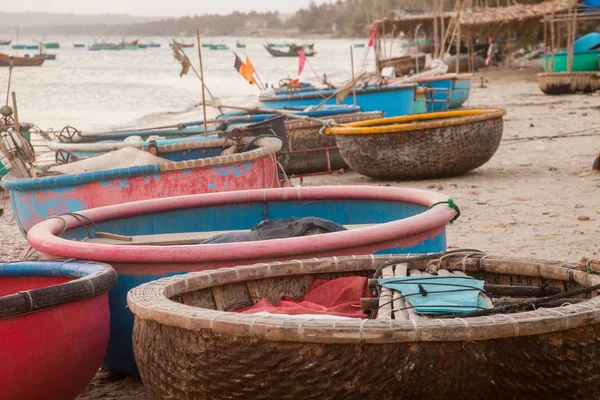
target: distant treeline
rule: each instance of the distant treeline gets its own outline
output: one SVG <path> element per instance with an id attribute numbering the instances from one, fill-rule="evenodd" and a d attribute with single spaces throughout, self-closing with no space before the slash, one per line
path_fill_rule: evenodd
<path id="1" fill-rule="evenodd" d="M 198 16 L 166 19 L 141 23 L 113 25 L 100 24 L 88 25 L 84 24 L 71 26 L 31 27 L 21 31 L 49 34 L 70 34 L 146 36 L 160 35 L 171 36 L 192 36 L 198 28 L 204 34 L 218 36 L 248 34 L 273 30 L 296 30 L 303 34 L 329 34 L 346 37 L 363 37 L 369 34 L 369 25 L 379 18 L 395 16 L 399 13 L 410 12 L 430 11 L 433 7 L 434 0 L 337 0 L 336 2 L 317 5 L 311 1 L 308 8 L 299 10 L 285 22 L 277 12 L 260 13 L 256 12 L 242 13 L 237 11 L 227 15 L 215 15 L 209 14 Z M 475 4 L 504 5 L 512 0 L 473 0 Z M 444 3 L 446 11 L 454 9 L 457 0 L 446 0 Z M 544 0 L 519 0 L 521 4 L 539 3 Z"/>
<path id="2" fill-rule="evenodd" d="M 104 35 L 129 36 L 193 36 L 198 28 L 203 33 L 217 36 L 244 33 L 251 33 L 251 31 L 261 31 L 267 29 L 280 29 L 284 26 L 282 20 L 277 12 L 270 12 L 264 13 L 252 12 L 246 13 L 234 12 L 227 15 L 208 14 L 190 17 L 172 18 L 142 23 L 113 25 L 104 24 L 38 27 L 28 27 L 20 31 L 27 33 Z"/>

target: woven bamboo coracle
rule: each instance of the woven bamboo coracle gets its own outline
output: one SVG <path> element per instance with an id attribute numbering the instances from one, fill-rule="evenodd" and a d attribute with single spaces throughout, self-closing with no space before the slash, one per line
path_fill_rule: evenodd
<path id="1" fill-rule="evenodd" d="M 334 137 L 322 135 L 320 132 L 322 125 L 315 121 L 309 120 L 290 120 L 285 122 L 287 139 L 284 144 L 283 152 L 295 152 L 279 156 L 279 160 L 288 174 L 303 174 L 323 172 L 327 172 L 327 153 L 325 148 L 329 149 L 329 159 L 331 170 L 338 170 L 347 168 L 348 166 L 340 154 Z M 340 124 L 344 124 L 361 121 L 383 118 L 383 112 L 365 112 L 359 113 L 341 115 L 325 118 Z"/>
<path id="2" fill-rule="evenodd" d="M 538 81 L 541 91 L 548 95 L 558 95 L 580 93 L 590 93 L 600 90 L 600 72 L 575 72 L 573 73 L 561 72 L 559 73 L 542 73 L 538 74 Z"/>
<path id="3" fill-rule="evenodd" d="M 333 127 L 326 132 L 335 135 L 343 157 L 351 168 L 364 175 L 378 179 L 422 179 L 437 178 L 461 175 L 477 168 L 488 162 L 498 149 L 503 133 L 503 117 L 507 112 L 502 109 L 473 109 L 413 115 L 354 123 L 347 127 Z"/>
<path id="4" fill-rule="evenodd" d="M 134 348 L 142 379 L 152 398 L 203 399 L 236 398 L 271 399 L 533 399 L 548 398 L 575 399 L 600 397 L 600 299 L 597 292 L 600 276 L 584 271 L 577 264 L 493 256 L 474 251 L 459 252 L 416 257 L 394 256 L 340 257 L 257 265 L 195 273 L 163 279 L 138 287 L 128 294 L 128 305 L 135 315 Z M 549 290 L 567 296 L 582 288 L 590 292 L 546 308 L 541 306 L 524 311 L 458 318 L 413 316 L 399 319 L 397 311 L 392 317 L 378 319 L 324 320 L 303 316 L 242 314 L 224 311 L 266 298 L 273 303 L 285 296 L 300 297 L 310 288 L 314 280 L 356 275 L 371 278 L 384 264 L 419 274 L 463 274 L 512 289 L 531 287 Z"/>

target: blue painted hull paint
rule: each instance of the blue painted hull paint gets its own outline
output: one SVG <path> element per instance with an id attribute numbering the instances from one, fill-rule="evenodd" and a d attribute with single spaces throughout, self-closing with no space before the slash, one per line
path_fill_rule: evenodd
<path id="1" fill-rule="evenodd" d="M 470 80 L 455 80 L 454 87 L 451 93 L 450 105 L 450 109 L 460 108 L 464 103 L 466 103 L 469 98 L 471 89 L 472 81 Z"/>
<path id="2" fill-rule="evenodd" d="M 436 90 L 432 95 L 428 95 L 427 112 L 440 112 L 447 111 L 450 105 L 451 94 L 454 84 L 454 79 L 444 79 L 446 80 L 428 81 L 423 83 L 419 82 L 419 86 L 432 88 Z M 433 97 L 433 102 L 431 101 L 431 97 Z"/>
<path id="3" fill-rule="evenodd" d="M 377 90 L 365 91 L 357 90 L 356 103 L 365 112 L 381 111 L 385 112 L 386 117 L 392 117 L 408 115 L 412 115 L 415 95 L 414 87 L 403 85 L 394 90 L 389 90 L 375 91 Z M 282 109 L 289 106 L 315 106 L 320 104 L 329 96 L 336 92 L 334 90 L 323 90 L 319 91 L 302 92 L 299 96 L 277 95 L 267 99 L 262 97 L 261 100 L 267 108 Z M 352 94 L 345 98 L 341 104 L 350 105 L 354 103 Z M 325 104 L 332 105 L 336 105 L 336 98 L 334 97 Z"/>
<path id="4" fill-rule="evenodd" d="M 286 219 L 290 217 L 319 217 L 329 219 L 341 224 L 368 224 L 389 222 L 410 217 L 426 211 L 426 207 L 409 204 L 401 204 L 385 201 L 352 200 L 354 201 L 322 201 L 303 202 L 297 201 L 275 202 L 264 204 L 242 204 L 234 206 L 218 206 L 170 211 L 98 223 L 98 230 L 126 235 L 142 235 L 181 232 L 192 232 L 249 229 L 265 219 Z M 119 264 L 114 264 L 115 268 L 119 274 L 119 281 L 110 293 L 111 325 L 111 336 L 105 362 L 107 368 L 133 375 L 137 374 L 132 348 L 132 333 L 134 317 L 127 307 L 126 298 L 128 291 L 141 284 L 171 275 L 193 272 L 183 264 L 176 272 L 166 272 L 162 274 L 148 274 L 144 272 L 144 266 L 140 265 L 139 274 L 133 275 L 122 274 L 119 270 Z M 446 234 L 443 233 L 411 248 L 382 249 L 375 254 L 419 254 L 443 251 L 446 249 Z M 62 237 L 70 239 L 80 239 L 88 236 L 83 227 L 63 233 Z"/>

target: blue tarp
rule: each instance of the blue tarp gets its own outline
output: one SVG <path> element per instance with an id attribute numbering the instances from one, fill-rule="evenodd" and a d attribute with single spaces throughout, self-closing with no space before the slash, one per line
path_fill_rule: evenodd
<path id="1" fill-rule="evenodd" d="M 581 37 L 575 41 L 574 46 L 574 52 L 577 53 L 589 51 L 594 50 L 598 50 L 600 46 L 600 33 L 592 32 Z"/>
<path id="2" fill-rule="evenodd" d="M 399 291 L 412 305 L 416 313 L 431 314 L 466 313 L 486 308 L 484 298 L 480 295 L 484 288 L 485 282 L 468 277 L 417 276 L 382 279 L 378 281 L 380 285 L 391 290 Z"/>

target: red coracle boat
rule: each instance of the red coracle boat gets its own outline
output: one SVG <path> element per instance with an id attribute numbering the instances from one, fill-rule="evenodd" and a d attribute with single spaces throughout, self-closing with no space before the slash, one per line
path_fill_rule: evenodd
<path id="1" fill-rule="evenodd" d="M 0 398 L 7 400 L 42 399 L 47 400 L 73 400 L 91 381 L 101 365 L 109 339 L 109 315 L 108 292 L 117 282 L 117 274 L 110 266 L 103 264 L 61 261 L 45 262 L 0 263 Z"/>

